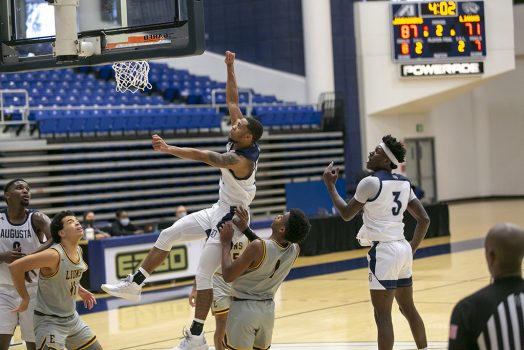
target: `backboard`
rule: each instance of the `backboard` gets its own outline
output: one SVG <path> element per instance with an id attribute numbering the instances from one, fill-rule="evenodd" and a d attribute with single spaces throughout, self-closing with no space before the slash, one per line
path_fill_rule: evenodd
<path id="1" fill-rule="evenodd" d="M 200 54 L 205 50 L 203 0 L 0 0 L 0 72 L 26 71 L 103 64 L 115 62 L 194 55 Z M 58 45 L 56 30 L 64 37 L 64 30 L 70 23 L 62 24 L 73 18 L 76 11 L 76 24 L 78 40 L 79 55 L 56 56 L 55 39 Z M 69 4 L 73 15 L 65 15 L 57 12 L 57 7 Z M 86 45 L 89 49 L 89 54 L 84 52 Z M 61 18 L 60 22 L 55 23 L 55 18 Z"/>

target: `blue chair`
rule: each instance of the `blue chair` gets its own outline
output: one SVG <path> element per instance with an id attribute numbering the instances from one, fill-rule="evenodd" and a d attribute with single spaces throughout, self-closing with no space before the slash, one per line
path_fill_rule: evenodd
<path id="1" fill-rule="evenodd" d="M 57 118 L 57 122 L 55 128 L 55 133 L 63 133 L 67 134 L 71 131 L 73 122 L 73 118 L 67 118 L 61 117 L 63 118 Z"/>
<path id="2" fill-rule="evenodd" d="M 70 124 L 69 125 L 68 131 L 64 131 L 66 132 L 77 133 L 81 133 L 84 131 L 87 118 L 81 117 L 68 118 L 64 117 L 59 123 L 61 125 L 62 121 L 66 124 Z M 67 125 L 66 127 L 63 128 L 67 128 Z"/>
<path id="3" fill-rule="evenodd" d="M 98 131 L 101 132 L 109 132 L 113 130 L 113 122 L 115 117 L 111 116 L 104 116 L 99 118 Z"/>
<path id="4" fill-rule="evenodd" d="M 137 126 L 137 130 L 147 131 L 154 130 L 155 130 L 154 124 L 155 120 L 155 116 L 152 114 L 146 112 L 144 115 L 139 118 L 139 121 Z"/>
<path id="5" fill-rule="evenodd" d="M 113 118 L 112 126 L 112 130 L 110 131 L 116 131 L 121 132 L 125 130 L 126 130 L 127 117 L 120 115 L 118 115 Z"/>
<path id="6" fill-rule="evenodd" d="M 48 135 L 53 135 L 55 132 L 58 121 L 58 119 L 56 118 L 46 118 L 39 121 L 38 124 L 39 131 L 41 136 Z"/>
<path id="7" fill-rule="evenodd" d="M 83 132 L 90 133 L 96 133 L 101 130 L 100 129 L 101 119 L 106 117 L 96 116 L 92 116 L 84 118 L 83 127 Z"/>

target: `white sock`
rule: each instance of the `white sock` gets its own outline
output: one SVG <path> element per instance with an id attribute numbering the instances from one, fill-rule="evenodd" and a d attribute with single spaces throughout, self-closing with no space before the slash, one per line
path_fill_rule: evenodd
<path id="1" fill-rule="evenodd" d="M 426 346 L 425 348 L 419 349 L 417 350 L 428 350 L 428 348 Z"/>
<path id="2" fill-rule="evenodd" d="M 140 266 L 138 270 L 147 278 L 151 277 L 150 276 L 150 275 L 146 270 L 141 267 Z"/>

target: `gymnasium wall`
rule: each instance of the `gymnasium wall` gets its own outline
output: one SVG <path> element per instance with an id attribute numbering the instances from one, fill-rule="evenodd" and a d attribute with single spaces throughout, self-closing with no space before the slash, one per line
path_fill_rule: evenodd
<path id="1" fill-rule="evenodd" d="M 306 86 L 305 77 L 253 64 L 245 61 L 244 54 L 242 51 L 238 51 L 235 66 L 235 71 L 239 88 L 252 88 L 258 93 L 271 95 L 288 102 L 306 103 Z M 188 69 L 192 74 L 203 75 L 208 75 L 213 79 L 219 81 L 225 81 L 227 77 L 226 68 L 224 61 L 224 54 L 219 54 L 206 51 L 203 55 L 197 56 L 158 60 L 158 62 L 164 62 L 172 67 L 180 69 Z"/>
<path id="2" fill-rule="evenodd" d="M 521 24 L 524 20 L 522 5 L 516 6 L 514 21 L 517 27 L 515 41 L 513 37 L 513 5 L 511 0 L 485 0 L 487 52 L 484 75 L 472 77 L 400 79 L 398 66 L 391 61 L 389 24 L 387 20 L 389 15 L 387 2 L 359 3 L 355 5 L 357 20 L 356 26 L 360 79 L 362 134 L 364 138 L 365 153 L 374 147 L 382 135 L 390 133 L 403 139 L 412 138 L 432 137 L 435 141 L 436 170 L 438 198 L 442 200 L 493 196 L 524 195 L 524 185 L 515 176 L 524 170 L 524 155 L 521 151 L 521 136 L 524 132 L 524 103 L 521 95 L 524 90 L 524 59 L 522 53 L 515 55 L 515 46 L 520 49 L 524 40 Z M 417 133 L 417 124 L 424 126 L 422 131 Z"/>
<path id="3" fill-rule="evenodd" d="M 301 0 L 253 0 L 247 1 L 229 0 L 204 1 L 206 34 L 207 38 L 206 43 L 207 50 L 217 53 L 221 53 L 227 49 L 241 53 L 244 60 L 262 66 L 303 76 L 305 71 L 304 66 L 304 59 Z"/>

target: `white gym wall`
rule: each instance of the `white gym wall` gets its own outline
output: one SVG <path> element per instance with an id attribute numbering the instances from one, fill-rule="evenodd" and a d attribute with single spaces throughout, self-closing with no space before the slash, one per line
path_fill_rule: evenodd
<path id="1" fill-rule="evenodd" d="M 485 0 L 485 13 L 487 56 L 484 62 L 484 75 L 465 77 L 400 78 L 399 65 L 392 62 L 389 2 L 356 2 L 355 6 L 360 104 L 364 159 L 384 134 L 390 133 L 402 139 L 410 138 L 433 137 L 435 141 L 437 188 L 439 200 L 512 195 L 524 195 L 524 183 L 519 176 L 524 170 L 524 154 L 521 150 L 524 131 L 524 5 L 514 6 L 512 0 Z M 422 124 L 423 132 L 417 132 L 417 124 Z"/>

